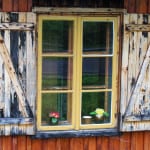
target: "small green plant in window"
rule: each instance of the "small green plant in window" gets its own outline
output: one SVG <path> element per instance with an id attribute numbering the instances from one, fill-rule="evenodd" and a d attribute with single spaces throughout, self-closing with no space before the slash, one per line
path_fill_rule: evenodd
<path id="1" fill-rule="evenodd" d="M 104 110 L 105 109 L 100 108 L 96 108 L 96 110 L 92 112 L 90 112 L 90 115 L 94 116 L 98 119 L 104 118 L 105 117 L 109 117 L 109 113 Z"/>
<path id="2" fill-rule="evenodd" d="M 60 116 L 59 112 L 51 112 L 49 113 L 50 121 L 50 125 L 58 125 L 58 123 Z"/>

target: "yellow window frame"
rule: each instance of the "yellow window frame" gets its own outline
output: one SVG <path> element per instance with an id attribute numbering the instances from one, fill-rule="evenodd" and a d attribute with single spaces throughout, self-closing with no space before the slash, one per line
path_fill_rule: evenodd
<path id="1" fill-rule="evenodd" d="M 38 70 L 37 75 L 38 73 L 37 80 L 37 129 L 40 130 L 50 130 L 48 131 L 57 130 L 70 130 L 91 129 L 112 128 L 116 126 L 117 126 L 117 120 L 115 116 L 117 112 L 117 100 L 118 78 L 118 67 L 119 37 L 118 35 L 119 31 L 119 17 L 102 17 L 104 16 L 96 17 L 92 17 L 72 16 L 66 15 L 68 16 L 39 15 L 38 20 Z M 102 89 L 86 90 L 82 90 L 82 58 L 84 57 L 88 57 L 88 55 L 84 56 L 82 53 L 82 38 L 83 32 L 82 30 L 84 21 L 108 21 L 113 22 L 114 29 L 113 36 L 113 40 L 112 73 L 112 88 L 110 89 Z M 50 54 L 52 55 L 42 53 L 42 24 L 43 20 L 55 20 L 55 21 L 59 20 L 72 21 L 74 22 L 73 31 L 73 50 L 72 54 Z M 46 56 L 56 57 L 54 56 L 61 57 L 73 57 L 73 77 L 72 90 L 57 90 L 53 91 L 49 90 L 42 90 L 41 86 L 42 84 L 42 57 L 48 57 Z M 71 125 L 57 126 L 42 126 L 41 123 L 41 111 L 42 93 L 72 93 L 72 123 Z M 103 91 L 104 92 L 111 91 L 112 93 L 111 117 L 111 119 L 110 123 L 96 124 L 89 124 L 85 125 L 81 124 L 81 96 L 82 92 L 99 92 Z M 104 57 L 102 56 L 98 56 L 94 55 L 93 57 Z"/>

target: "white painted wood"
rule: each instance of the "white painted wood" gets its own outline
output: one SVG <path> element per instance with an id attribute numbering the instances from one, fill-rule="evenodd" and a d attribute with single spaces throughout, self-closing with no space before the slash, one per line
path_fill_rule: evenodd
<path id="1" fill-rule="evenodd" d="M 133 90 L 133 93 L 131 94 L 128 106 L 126 109 L 125 116 L 125 121 L 132 121 L 130 117 L 130 119 L 130 120 L 127 118 L 131 116 L 134 104 L 140 100 L 140 99 L 137 98 L 141 89 L 142 83 L 144 79 L 146 72 L 148 66 L 150 62 L 150 45 L 149 48 L 147 51 L 147 53 L 144 60 L 141 70 L 139 73 L 139 75 L 135 86 Z"/>
<path id="2" fill-rule="evenodd" d="M 150 29 L 150 24 L 126 24 L 126 30 L 130 32 L 139 31 L 139 32 L 144 31 L 149 31 Z"/>
<path id="3" fill-rule="evenodd" d="M 150 130 L 150 115 L 146 115 L 148 111 L 144 111 L 146 108 L 150 109 L 150 78 L 149 65 L 150 63 L 147 63 L 147 67 L 145 67 L 145 71 L 141 70 L 141 66 L 143 65 L 143 61 L 145 58 L 146 53 L 149 45 L 150 45 L 150 30 L 148 33 L 146 32 L 135 31 L 129 32 L 125 30 L 124 31 L 123 45 L 127 44 L 126 48 L 123 46 L 122 57 L 122 70 L 124 70 L 125 69 L 125 72 L 122 71 L 121 78 L 121 104 L 120 108 L 121 116 L 120 130 L 123 131 L 133 131 Z M 150 15 L 136 14 L 128 14 L 129 16 L 128 21 L 126 21 L 126 17 L 124 17 L 124 21 L 129 23 L 125 23 L 127 24 L 137 24 L 150 23 Z M 127 70 L 125 66 L 124 67 L 125 61 L 128 65 Z M 127 38 L 129 41 L 129 46 L 126 41 Z M 124 56 L 125 52 L 127 54 L 125 58 Z M 140 83 L 140 88 L 135 86 L 139 85 Z M 126 114 L 128 117 L 124 118 Z M 125 33 L 129 33 L 129 36 Z M 126 95 L 125 93 L 126 89 L 127 89 Z M 135 82 L 137 82 L 138 80 L 139 84 Z M 127 81 L 125 81 L 126 79 L 127 76 Z M 141 78 L 140 76 L 142 76 L 142 80 Z M 134 78 L 134 82 L 132 81 Z M 127 108 L 129 108 L 128 110 L 127 112 Z M 135 91 L 133 90 L 136 89 Z M 134 96 L 131 95 L 133 94 Z M 126 76 L 125 75 L 126 72 Z"/>
<path id="4" fill-rule="evenodd" d="M 126 107 L 128 103 L 128 83 L 127 85 L 128 77 L 128 56 L 129 50 L 128 52 L 129 46 L 129 32 L 126 31 L 124 27 L 124 37 L 123 42 L 124 40 L 123 45 L 122 60 L 121 80 L 121 94 L 120 109 L 121 114 L 124 114 Z M 124 24 L 127 24 L 129 21 L 129 14 L 125 14 L 127 15 L 124 15 Z M 120 125 L 122 128 L 122 121 L 121 119 Z"/>
<path id="5" fill-rule="evenodd" d="M 32 31 L 34 27 L 34 24 L 32 23 L 18 23 L 14 22 L 12 23 L 1 23 L 0 26 L 0 30 L 15 30 L 26 31 L 30 31 L 31 30 Z"/>
<path id="6" fill-rule="evenodd" d="M 22 90 L 17 78 L 17 76 L 15 72 L 15 70 L 11 61 L 11 59 L 9 55 L 8 50 L 4 42 L 2 37 L 0 35 L 0 53 L 3 59 L 5 66 L 6 69 L 9 74 L 10 77 L 16 91 L 20 102 L 22 107 L 22 111 L 24 116 L 28 116 L 28 114 L 25 108 L 26 107 L 25 100 L 25 96 L 23 90 Z"/>

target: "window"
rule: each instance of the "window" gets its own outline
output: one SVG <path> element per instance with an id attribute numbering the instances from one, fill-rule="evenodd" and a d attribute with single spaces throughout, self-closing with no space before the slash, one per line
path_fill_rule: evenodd
<path id="1" fill-rule="evenodd" d="M 94 17 L 72 16 L 60 16 L 40 15 L 38 27 L 39 34 L 38 39 L 38 86 L 37 119 L 37 126 L 38 130 L 71 130 L 90 129 L 111 128 L 116 126 L 117 120 L 114 115 L 117 113 L 117 100 L 118 66 L 118 17 Z M 105 116 L 100 117 L 102 112 Z M 53 119 L 52 115 L 57 116 Z"/>

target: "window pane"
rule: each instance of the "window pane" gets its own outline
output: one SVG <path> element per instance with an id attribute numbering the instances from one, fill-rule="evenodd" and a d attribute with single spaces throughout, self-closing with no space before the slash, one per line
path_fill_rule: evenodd
<path id="1" fill-rule="evenodd" d="M 113 23 L 111 22 L 84 22 L 83 25 L 83 52 L 99 52 L 109 54 L 111 54 L 113 49 Z"/>
<path id="2" fill-rule="evenodd" d="M 71 86 L 72 74 L 72 62 L 71 58 L 56 58 L 44 57 L 42 63 L 42 89 L 70 89 L 72 85 Z"/>
<path id="3" fill-rule="evenodd" d="M 43 126 L 44 125 L 67 125 L 71 124 L 71 119 L 72 111 L 71 113 L 72 107 L 71 109 L 72 103 L 72 101 L 71 94 L 61 93 L 51 93 L 47 94 L 43 94 L 42 97 L 42 114 L 41 118 Z M 57 124 L 51 124 L 53 123 L 51 119 L 53 114 L 53 113 L 57 115 L 56 117 L 58 120 Z"/>
<path id="4" fill-rule="evenodd" d="M 83 58 L 82 71 L 82 85 L 84 89 L 91 88 L 111 88 L 112 84 L 112 58 Z"/>
<path id="5" fill-rule="evenodd" d="M 80 119 L 82 119 L 82 123 L 84 124 L 88 123 L 93 124 L 106 123 L 110 122 L 111 110 L 111 92 L 85 92 L 83 93 L 82 94 L 82 110 L 81 114 L 82 118 Z M 96 116 L 100 117 L 95 112 L 96 108 L 99 113 L 99 109 L 104 109 L 102 110 L 104 110 L 105 114 L 101 114 L 102 115 L 99 119 L 99 121 L 96 117 Z M 90 122 L 86 122 L 86 118 L 88 118 L 88 121 L 90 117 Z M 100 110 L 100 114 L 101 112 L 101 110 Z M 106 117 L 105 115 L 106 113 Z"/>
<path id="6" fill-rule="evenodd" d="M 44 22 L 43 20 L 42 37 L 42 46 L 43 52 L 68 52 L 72 51 L 73 32 L 73 22 L 71 21 L 55 21 L 45 20 Z"/>

